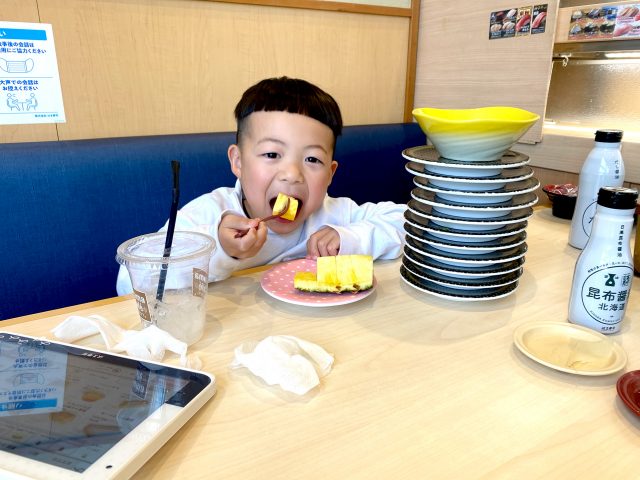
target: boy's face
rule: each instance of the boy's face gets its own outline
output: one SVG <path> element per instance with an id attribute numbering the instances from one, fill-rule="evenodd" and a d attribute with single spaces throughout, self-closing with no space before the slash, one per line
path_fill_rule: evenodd
<path id="1" fill-rule="evenodd" d="M 293 222 L 279 218 L 268 222 L 268 226 L 272 231 L 282 234 L 292 232 L 313 213 L 321 207 L 337 165 L 333 158 L 334 135 L 331 129 L 319 121 L 303 115 L 277 111 L 260 111 L 250 114 L 245 120 L 245 127 L 240 137 L 239 144 L 230 146 L 228 152 L 232 171 L 240 180 L 246 200 L 245 207 L 251 218 L 263 218 L 272 214 L 272 209 L 279 192 L 299 199 L 298 211 Z"/>

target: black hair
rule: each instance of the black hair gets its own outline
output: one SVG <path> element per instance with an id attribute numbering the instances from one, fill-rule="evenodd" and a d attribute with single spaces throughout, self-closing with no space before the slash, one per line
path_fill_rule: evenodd
<path id="1" fill-rule="evenodd" d="M 244 127 L 245 119 L 254 112 L 261 111 L 281 111 L 304 115 L 314 119 L 329 127 L 334 135 L 334 142 L 341 133 L 342 129 L 342 116 L 338 105 L 333 97 L 316 86 L 304 80 L 284 77 L 271 78 L 260 81 L 245 91 L 237 105 L 234 112 L 237 123 L 236 141 L 238 143 Z"/>

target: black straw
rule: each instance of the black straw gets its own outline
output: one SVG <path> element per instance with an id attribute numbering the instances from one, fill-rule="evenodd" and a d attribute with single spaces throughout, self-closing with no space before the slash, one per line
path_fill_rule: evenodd
<path id="1" fill-rule="evenodd" d="M 172 200 L 164 251 L 163 255 L 163 259 L 168 259 L 170 256 L 178 208 L 179 196 L 179 179 L 180 163 L 176 160 L 172 160 L 171 165 L 173 173 L 173 181 Z M 168 263 L 163 263 L 158 285 L 156 297 L 157 301 L 162 301 L 163 298 L 168 266 Z"/>

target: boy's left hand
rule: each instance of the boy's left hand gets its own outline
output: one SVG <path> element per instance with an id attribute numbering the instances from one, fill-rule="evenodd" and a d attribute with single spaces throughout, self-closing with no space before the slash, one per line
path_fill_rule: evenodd
<path id="1" fill-rule="evenodd" d="M 324 227 L 319 230 L 310 236 L 307 242 L 307 257 L 314 258 L 321 256 L 333 256 L 338 255 L 340 248 L 340 237 L 337 231 L 330 227 Z"/>

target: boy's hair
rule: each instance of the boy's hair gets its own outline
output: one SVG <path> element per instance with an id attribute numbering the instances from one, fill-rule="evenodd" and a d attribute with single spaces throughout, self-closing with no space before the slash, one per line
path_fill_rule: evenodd
<path id="1" fill-rule="evenodd" d="M 246 118 L 255 111 L 281 111 L 304 115 L 314 119 L 329 127 L 334 135 L 334 149 L 336 139 L 342 132 L 342 116 L 338 105 L 333 97 L 316 86 L 304 80 L 284 77 L 266 79 L 259 82 L 246 90 L 235 108 L 234 112 L 237 123 L 236 142 L 238 143 L 243 132 Z"/>

